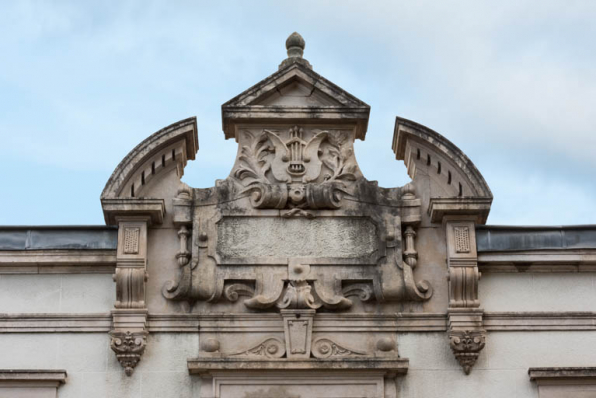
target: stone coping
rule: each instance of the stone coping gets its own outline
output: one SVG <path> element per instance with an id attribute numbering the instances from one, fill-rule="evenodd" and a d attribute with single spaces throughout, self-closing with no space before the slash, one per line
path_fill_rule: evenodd
<path id="1" fill-rule="evenodd" d="M 158 198 L 102 198 L 101 201 L 105 219 L 107 225 L 118 225 L 118 217 L 122 218 L 140 216 L 148 217 L 151 223 L 156 224 L 162 224 L 165 212 L 165 203 L 164 199 Z"/>
<path id="2" fill-rule="evenodd" d="M 0 251 L 39 250 L 57 249 L 76 250 L 115 250 L 117 246 L 117 228 L 105 226 L 0 226 Z"/>
<path id="3" fill-rule="evenodd" d="M 404 375 L 408 372 L 409 363 L 409 359 L 362 358 L 320 359 L 295 360 L 287 359 L 270 359 L 266 360 L 260 359 L 236 358 L 198 358 L 194 359 L 188 359 L 188 368 L 190 374 L 204 375 L 212 372 L 231 371 L 229 372 L 244 371 L 312 371 L 335 370 L 384 371 L 388 376 L 397 375 Z"/>
<path id="4" fill-rule="evenodd" d="M 488 225 L 486 226 L 477 226 L 477 249 L 479 253 L 484 252 L 512 252 L 542 250 L 566 250 L 589 249 L 596 249 L 596 225 L 564 226 L 496 226 Z"/>
<path id="5" fill-rule="evenodd" d="M 53 381 L 61 383 L 65 383 L 67 375 L 66 370 L 40 369 L 0 369 L 0 381 Z"/>
<path id="6" fill-rule="evenodd" d="M 593 379 L 596 383 L 596 367 L 536 367 L 534 368 L 529 368 L 528 373 L 531 380 L 551 380 L 574 379 Z"/>

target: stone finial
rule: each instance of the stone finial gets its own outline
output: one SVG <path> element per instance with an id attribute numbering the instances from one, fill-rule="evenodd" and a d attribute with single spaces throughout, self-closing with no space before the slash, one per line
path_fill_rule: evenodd
<path id="1" fill-rule="evenodd" d="M 302 36 L 298 32 L 294 32 L 287 38 L 286 42 L 286 46 L 288 58 L 283 61 L 282 62 L 279 67 L 280 70 L 286 67 L 291 64 L 296 63 L 300 63 L 312 69 L 311 65 L 307 60 L 303 58 L 303 54 L 305 46 L 305 41 Z"/>
<path id="2" fill-rule="evenodd" d="M 296 57 L 301 58 L 303 57 L 303 53 L 305 46 L 305 41 L 301 35 L 295 32 L 290 35 L 286 41 L 286 46 L 288 57 L 292 58 Z"/>

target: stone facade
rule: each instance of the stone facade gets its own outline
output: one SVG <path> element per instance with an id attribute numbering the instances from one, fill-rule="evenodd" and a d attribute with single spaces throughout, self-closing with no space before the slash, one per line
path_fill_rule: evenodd
<path id="1" fill-rule="evenodd" d="M 311 64 L 303 58 L 304 40 L 295 32 L 287 40 L 288 57 L 275 73 L 221 106 L 225 138 L 238 142 L 238 152 L 230 175 L 206 189 L 191 188 L 180 181 L 188 161 L 194 159 L 198 150 L 197 121 L 190 117 L 156 132 L 132 150 L 115 169 L 100 197 L 107 227 L 0 227 L 0 369 L 0 389 L 46 387 L 42 396 L 81 397 L 305 398 L 310 397 L 477 397 L 560 397 L 591 397 L 596 333 L 595 267 L 596 263 L 596 226 L 529 228 L 485 225 L 493 198 L 485 179 L 460 149 L 436 132 L 406 119 L 396 119 L 393 147 L 397 159 L 404 161 L 412 181 L 403 187 L 383 188 L 363 175 L 354 154 L 354 141 L 365 139 L 370 107 L 313 71 Z"/>

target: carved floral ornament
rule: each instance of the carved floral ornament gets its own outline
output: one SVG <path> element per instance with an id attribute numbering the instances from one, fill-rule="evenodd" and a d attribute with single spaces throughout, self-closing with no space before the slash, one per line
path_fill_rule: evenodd
<path id="1" fill-rule="evenodd" d="M 239 149 L 235 164 L 229 177 L 209 189 L 191 189 L 184 186 L 174 200 L 174 221 L 178 226 L 180 249 L 176 257 L 180 269 L 178 278 L 164 284 L 163 293 L 167 299 L 187 301 L 191 305 L 197 301 L 216 303 L 220 301 L 236 302 L 241 299 L 247 308 L 258 310 L 274 309 L 347 310 L 352 307 L 354 298 L 364 301 L 422 301 L 431 298 L 432 289 L 426 281 L 417 282 L 413 271 L 417 265 L 414 228 L 420 220 L 421 205 L 411 184 L 401 188 L 384 189 L 364 178 L 356 162 L 353 148 L 354 132 L 345 128 L 326 129 L 291 126 L 286 129 L 256 128 L 239 130 L 238 138 Z"/>
<path id="2" fill-rule="evenodd" d="M 302 127 L 294 126 L 283 135 L 277 131 L 265 129 L 256 136 L 246 129 L 241 135 L 239 154 L 232 173 L 233 178 L 244 188 L 239 194 L 251 193 L 251 206 L 262 209 L 293 209 L 288 213 L 304 215 L 304 209 L 337 209 L 341 207 L 342 194 L 354 193 L 350 188 L 352 183 L 362 177 L 354 157 L 349 131 L 337 130 L 333 131 L 314 129 L 307 131 Z"/>

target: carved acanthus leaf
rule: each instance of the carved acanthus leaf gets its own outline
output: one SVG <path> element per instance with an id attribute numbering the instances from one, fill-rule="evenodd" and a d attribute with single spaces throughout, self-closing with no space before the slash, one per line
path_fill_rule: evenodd
<path id="1" fill-rule="evenodd" d="M 321 305 L 315 303 L 313 295 L 311 293 L 311 286 L 305 281 L 289 281 L 286 291 L 281 301 L 277 303 L 278 308 L 287 309 L 318 309 Z"/>
<path id="2" fill-rule="evenodd" d="M 246 130 L 245 134 L 250 137 L 251 145 L 244 145 L 240 150 L 239 161 L 239 165 L 232 175 L 240 180 L 246 186 L 259 182 L 262 183 L 270 183 L 265 173 L 271 168 L 271 161 L 267 155 L 275 151 L 274 147 L 268 144 L 268 134 L 264 133 L 255 139 L 251 133 Z"/>

